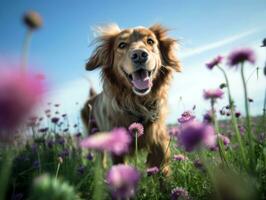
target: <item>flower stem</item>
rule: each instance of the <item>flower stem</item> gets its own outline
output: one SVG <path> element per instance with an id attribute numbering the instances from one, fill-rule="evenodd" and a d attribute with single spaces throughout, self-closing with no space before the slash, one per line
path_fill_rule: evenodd
<path id="1" fill-rule="evenodd" d="M 220 157 L 224 165 L 224 161 L 226 163 L 227 167 L 229 167 L 226 159 L 226 155 L 224 149 L 224 145 L 220 138 L 219 139 L 219 134 L 220 132 L 218 122 L 216 118 L 216 115 L 214 107 L 214 103 L 215 103 L 213 99 L 211 101 L 212 117 L 215 129 L 215 130 L 217 137 L 218 144 L 219 148 L 219 151 Z"/>
<path id="2" fill-rule="evenodd" d="M 138 135 L 136 130 L 135 132 L 135 165 L 136 169 L 138 165 Z"/>
<path id="3" fill-rule="evenodd" d="M 229 82 L 227 75 L 224 69 L 218 65 L 218 69 L 223 73 L 226 83 L 227 87 L 228 98 L 229 104 L 231 115 L 231 121 L 234 131 L 236 134 L 236 138 L 240 146 L 240 150 L 242 161 L 245 167 L 247 167 L 247 164 L 245 152 L 243 146 L 241 137 L 237 123 L 236 117 L 235 116 L 234 105 L 233 100 L 231 94 Z"/>
<path id="4" fill-rule="evenodd" d="M 246 116 L 247 136 L 248 135 L 249 144 L 250 150 L 249 148 L 250 158 L 250 169 L 254 169 L 255 165 L 255 159 L 254 144 L 253 139 L 251 133 L 251 124 L 250 115 L 248 99 L 248 94 L 246 82 L 244 74 L 244 64 L 242 61 L 241 66 L 241 75 L 244 91 L 244 97 Z"/>
<path id="5" fill-rule="evenodd" d="M 21 72 L 25 72 L 27 69 L 27 65 L 28 59 L 29 49 L 30 43 L 32 36 L 32 30 L 28 30 L 25 35 L 22 48 L 22 59 L 21 68 Z"/>
<path id="6" fill-rule="evenodd" d="M 55 178 L 57 179 L 60 168 L 61 164 L 62 163 L 58 162 L 56 173 Z"/>

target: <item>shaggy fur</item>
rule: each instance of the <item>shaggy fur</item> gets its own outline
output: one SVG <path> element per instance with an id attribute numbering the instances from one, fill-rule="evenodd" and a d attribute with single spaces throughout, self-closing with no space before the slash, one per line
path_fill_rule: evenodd
<path id="1" fill-rule="evenodd" d="M 148 152 L 147 163 L 149 167 L 157 166 L 162 169 L 165 174 L 169 173 L 168 163 L 170 154 L 169 143 L 169 137 L 167 131 L 165 122 L 167 111 L 167 102 L 169 85 L 174 71 L 180 71 L 180 65 L 175 53 L 176 40 L 170 38 L 167 34 L 167 29 L 157 24 L 149 28 L 139 27 L 131 29 L 120 30 L 115 24 L 101 29 L 101 33 L 98 37 L 96 43 L 96 48 L 86 64 L 86 70 L 93 70 L 97 68 L 101 68 L 101 72 L 103 84 L 103 91 L 99 94 L 91 98 L 86 102 L 81 114 L 84 124 L 90 132 L 88 125 L 91 118 L 94 118 L 100 131 L 109 131 L 115 127 L 127 127 L 134 122 L 139 122 L 143 124 L 144 128 L 144 135 L 139 138 L 139 148 L 145 148 Z M 150 92 L 143 96 L 139 96 L 132 91 L 132 86 L 125 76 L 122 70 L 128 73 L 134 71 L 133 67 L 127 59 L 127 50 L 116 49 L 121 37 L 126 38 L 127 44 L 129 49 L 144 48 L 151 56 L 151 66 L 145 66 L 149 69 L 155 62 L 157 66 L 153 69 L 152 80 L 153 85 Z M 113 160 L 115 164 L 123 162 L 125 156 L 113 156 Z M 152 37 L 154 44 L 146 44 L 147 37 Z"/>

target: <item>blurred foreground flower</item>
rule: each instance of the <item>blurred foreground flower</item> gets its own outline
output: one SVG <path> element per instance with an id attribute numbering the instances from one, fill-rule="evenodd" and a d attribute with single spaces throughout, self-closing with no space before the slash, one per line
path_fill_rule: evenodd
<path id="1" fill-rule="evenodd" d="M 119 165 L 112 166 L 107 175 L 106 178 L 107 183 L 111 190 L 113 195 L 118 198 L 122 199 L 123 198 L 128 198 L 132 197 L 135 193 L 138 182 L 139 182 L 140 176 L 139 172 L 134 168 L 130 166 L 121 164 Z"/>
<path id="2" fill-rule="evenodd" d="M 80 142 L 81 147 L 86 148 L 94 149 L 102 151 L 108 151 L 117 155 L 120 155 L 128 151 L 128 147 L 131 141 L 131 139 L 126 129 L 122 128 L 116 128 L 109 132 L 103 132 L 95 134 L 84 139 Z"/>
<path id="3" fill-rule="evenodd" d="M 36 79 L 36 77 L 29 73 L 21 73 L 17 71 L 5 71 L 1 70 L 0 73 L 0 136 L 3 131 L 16 129 L 28 116 L 36 105 L 40 100 L 44 91 L 44 85 L 42 81 Z"/>
<path id="4" fill-rule="evenodd" d="M 174 158 L 172 158 L 176 161 L 184 161 L 189 159 L 184 155 L 182 154 L 178 154 L 174 155 Z"/>
<path id="5" fill-rule="evenodd" d="M 195 148 L 202 143 L 207 146 L 211 146 L 215 144 L 214 130 L 212 126 L 205 123 L 201 123 L 196 121 L 193 121 L 186 123 L 181 127 L 181 131 L 179 136 L 179 140 L 182 146 L 184 146 L 185 150 L 188 151 L 193 151 L 194 149 Z"/>
<path id="6" fill-rule="evenodd" d="M 245 62 L 247 61 L 251 63 L 252 64 L 254 64 L 256 59 L 255 54 L 253 50 L 249 48 L 244 48 L 242 49 L 237 49 L 231 52 L 228 57 L 228 65 L 232 67 Z"/>
<path id="7" fill-rule="evenodd" d="M 63 200 L 61 199 L 68 200 L 75 200 L 80 199 L 75 193 L 74 188 L 67 183 L 65 182 L 60 181 L 47 175 L 43 175 L 35 179 L 30 199 L 35 200 L 46 200 L 50 199 L 57 200 Z"/>

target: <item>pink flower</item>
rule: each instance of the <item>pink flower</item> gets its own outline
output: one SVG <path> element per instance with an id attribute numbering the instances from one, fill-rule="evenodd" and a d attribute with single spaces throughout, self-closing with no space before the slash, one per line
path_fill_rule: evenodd
<path id="1" fill-rule="evenodd" d="M 231 52 L 228 57 L 227 59 L 228 63 L 229 66 L 234 67 L 232 66 L 237 66 L 238 64 L 243 63 L 247 61 L 251 63 L 251 64 L 255 64 L 256 57 L 254 51 L 252 49 L 248 48 L 244 48 L 240 49 L 237 49 Z"/>
<path id="2" fill-rule="evenodd" d="M 173 159 L 176 161 L 181 161 L 188 160 L 188 158 L 182 154 L 178 154 L 173 156 L 175 157 Z"/>
<path id="3" fill-rule="evenodd" d="M 218 138 L 220 139 L 223 143 L 225 147 L 228 147 L 229 143 L 230 145 L 230 140 L 227 136 L 219 134 L 218 133 L 218 137 L 217 136 L 216 134 L 214 138 L 214 143 L 210 144 L 209 146 L 211 150 L 217 150 L 219 146 L 218 145 Z"/>
<path id="4" fill-rule="evenodd" d="M 28 116 L 36 105 L 40 100 L 44 91 L 44 86 L 43 82 L 39 80 L 31 73 L 21 73 L 20 71 L 8 70 L 10 71 L 4 70 L 0 70 L 0 130 L 9 130 L 17 128 Z"/>
<path id="5" fill-rule="evenodd" d="M 222 56 L 218 56 L 211 61 L 207 63 L 206 64 L 207 68 L 211 70 L 212 69 L 214 68 L 212 67 L 216 67 L 215 66 L 220 64 L 222 62 L 223 58 Z"/>
<path id="6" fill-rule="evenodd" d="M 224 93 L 221 89 L 217 88 L 219 89 L 214 89 L 204 90 L 203 93 L 204 99 L 213 99 L 222 98 Z"/>
<path id="7" fill-rule="evenodd" d="M 131 124 L 128 129 L 132 136 L 135 136 L 136 133 L 138 138 L 139 137 L 144 134 L 144 128 L 142 124 L 134 122 L 134 123 Z"/>
<path id="8" fill-rule="evenodd" d="M 177 127 L 171 127 L 171 129 L 170 127 L 168 131 L 170 136 L 173 137 L 177 137 L 179 135 L 180 131 L 181 130 Z"/>
<path id="9" fill-rule="evenodd" d="M 159 168 L 155 166 L 155 167 L 148 168 L 146 171 L 148 176 L 151 176 L 157 174 L 159 172 Z"/>
<path id="10" fill-rule="evenodd" d="M 191 111 L 186 111 L 182 113 L 181 118 L 178 119 L 178 122 L 182 124 L 183 123 L 185 123 L 195 119 L 195 117 Z"/>
<path id="11" fill-rule="evenodd" d="M 121 165 L 116 165 L 111 168 L 107 174 L 106 179 L 106 181 L 112 192 L 112 193 L 114 197 L 123 199 L 124 198 L 129 198 L 133 196 L 134 196 L 136 188 L 140 178 L 140 173 L 134 168 L 130 166 L 119 164 Z"/>
<path id="12" fill-rule="evenodd" d="M 80 146 L 84 148 L 97 149 L 95 150 L 106 151 L 113 153 L 117 155 L 120 155 L 127 152 L 131 141 L 131 139 L 126 129 L 122 128 L 116 128 L 109 132 L 105 132 L 95 133 L 95 134 L 88 137 L 81 141 Z"/>

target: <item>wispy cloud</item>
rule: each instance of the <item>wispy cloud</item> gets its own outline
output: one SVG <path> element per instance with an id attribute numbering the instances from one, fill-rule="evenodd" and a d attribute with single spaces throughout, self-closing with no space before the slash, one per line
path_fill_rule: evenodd
<path id="1" fill-rule="evenodd" d="M 180 56 L 182 59 L 197 55 L 205 52 L 211 50 L 222 47 L 226 45 L 241 39 L 256 33 L 260 31 L 261 29 L 256 28 L 245 32 L 234 35 L 215 42 L 204 45 L 196 48 L 185 51 L 183 51 L 183 52 Z"/>

